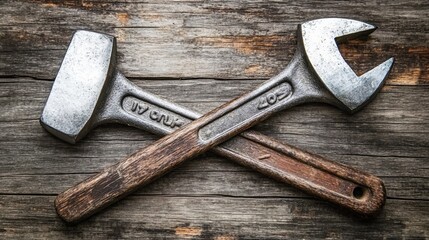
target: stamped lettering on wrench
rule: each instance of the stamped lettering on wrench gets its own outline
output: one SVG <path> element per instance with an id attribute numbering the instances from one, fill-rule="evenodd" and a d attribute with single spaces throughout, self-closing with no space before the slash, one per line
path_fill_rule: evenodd
<path id="1" fill-rule="evenodd" d="M 173 128 L 171 129 L 182 127 L 185 123 L 185 119 L 182 119 L 182 117 L 165 109 L 161 109 L 161 108 L 137 98 L 130 96 L 128 96 L 123 99 L 122 104 L 122 108 L 127 112 L 144 120 L 158 123 L 166 127 Z"/>
<path id="2" fill-rule="evenodd" d="M 284 83 L 279 86 L 279 88 L 274 90 L 274 91 L 267 94 L 266 95 L 259 98 L 259 103 L 257 107 L 260 110 L 264 109 L 274 104 L 283 99 L 289 95 L 291 91 L 291 87 L 290 84 Z"/>
<path id="3" fill-rule="evenodd" d="M 256 116 L 259 116 L 275 108 L 280 106 L 283 102 L 287 101 L 288 97 L 292 95 L 293 92 L 292 87 L 289 82 L 284 82 L 279 85 L 274 86 L 270 89 L 245 103 L 239 107 L 218 118 L 212 122 L 206 125 L 199 130 L 200 139 L 204 141 L 208 141 L 222 135 L 226 132 L 230 131 L 240 125 L 246 124 L 249 120 Z"/>

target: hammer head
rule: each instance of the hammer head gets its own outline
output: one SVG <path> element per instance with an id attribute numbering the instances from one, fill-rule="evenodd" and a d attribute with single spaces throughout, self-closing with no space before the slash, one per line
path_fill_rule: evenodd
<path id="1" fill-rule="evenodd" d="M 336 42 L 362 35 L 367 35 L 376 30 L 375 26 L 355 20 L 338 18 L 325 18 L 311 21 L 304 23 L 299 26 L 298 36 L 299 42 L 303 48 L 304 55 L 310 67 L 316 74 L 319 79 L 339 102 L 340 107 L 350 112 L 354 112 L 358 110 L 370 101 L 383 84 L 393 64 L 393 57 L 363 75 L 358 77 L 342 57 L 338 49 Z"/>
<path id="2" fill-rule="evenodd" d="M 77 31 L 74 35 L 60 68 L 40 119 L 41 125 L 51 133 L 63 140 L 70 143 L 75 143 L 89 131 L 100 104 L 99 99 L 103 98 L 104 90 L 110 77 L 111 78 L 114 71 L 116 60 L 116 41 L 114 37 L 108 35 L 85 31 Z"/>

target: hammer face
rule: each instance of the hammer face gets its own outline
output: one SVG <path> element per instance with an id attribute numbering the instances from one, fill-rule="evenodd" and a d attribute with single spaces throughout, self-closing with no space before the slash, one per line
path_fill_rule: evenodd
<path id="1" fill-rule="evenodd" d="M 40 121 L 43 127 L 56 136 L 67 142 L 74 143 L 78 140 L 80 136 L 84 136 L 91 126 L 91 119 L 95 115 L 107 81 L 112 75 L 114 69 L 116 48 L 116 42 L 114 37 L 108 35 L 85 31 L 77 31 L 74 35 L 61 66 L 54 83 L 41 117 Z"/>

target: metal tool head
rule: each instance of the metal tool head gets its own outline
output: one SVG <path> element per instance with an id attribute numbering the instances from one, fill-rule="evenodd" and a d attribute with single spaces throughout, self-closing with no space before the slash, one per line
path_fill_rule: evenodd
<path id="1" fill-rule="evenodd" d="M 113 74 L 116 61 L 116 41 L 114 37 L 109 35 L 86 31 L 77 31 L 74 35 L 58 73 L 40 119 L 42 126 L 56 136 L 70 143 L 74 143 L 84 136 L 90 130 L 91 124 L 101 101 L 98 100 L 103 97 L 107 81 Z"/>
<path id="2" fill-rule="evenodd" d="M 350 112 L 355 112 L 371 100 L 371 99 L 383 84 L 392 66 L 394 59 L 391 58 L 373 69 L 367 72 L 361 76 L 357 76 L 343 58 L 337 47 L 336 40 L 339 41 L 363 35 L 367 35 L 376 30 L 375 26 L 355 20 L 338 18 L 324 18 L 303 23 L 299 26 L 298 37 L 300 44 L 302 45 L 304 54 L 309 64 L 312 69 L 327 88 L 341 103 L 342 107 Z"/>

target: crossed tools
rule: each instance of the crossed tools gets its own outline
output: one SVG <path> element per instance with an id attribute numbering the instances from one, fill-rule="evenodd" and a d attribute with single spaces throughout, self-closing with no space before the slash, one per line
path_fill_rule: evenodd
<path id="1" fill-rule="evenodd" d="M 352 114 L 370 101 L 381 87 L 393 64 L 393 57 L 358 78 L 344 60 L 335 42 L 361 35 L 367 35 L 376 30 L 374 26 L 355 20 L 335 18 L 325 18 L 306 22 L 298 26 L 298 44 L 296 52 L 286 69 L 252 91 L 239 97 L 204 115 L 199 114 L 160 98 L 141 89 L 126 79 L 116 68 L 116 40 L 112 36 L 86 31 L 77 31 L 74 35 L 56 78 L 40 120 L 43 127 L 56 136 L 70 143 L 75 143 L 85 136 L 91 128 L 106 122 L 119 122 L 162 135 L 168 135 L 125 159 L 58 195 L 54 203 L 58 214 L 66 222 L 76 222 L 88 217 L 162 175 L 187 159 L 211 149 L 216 153 L 326 200 L 360 214 L 375 215 L 384 205 L 386 195 L 383 183 L 379 178 L 282 143 L 253 131 L 244 131 L 278 111 L 307 102 L 321 102 L 331 104 Z"/>

